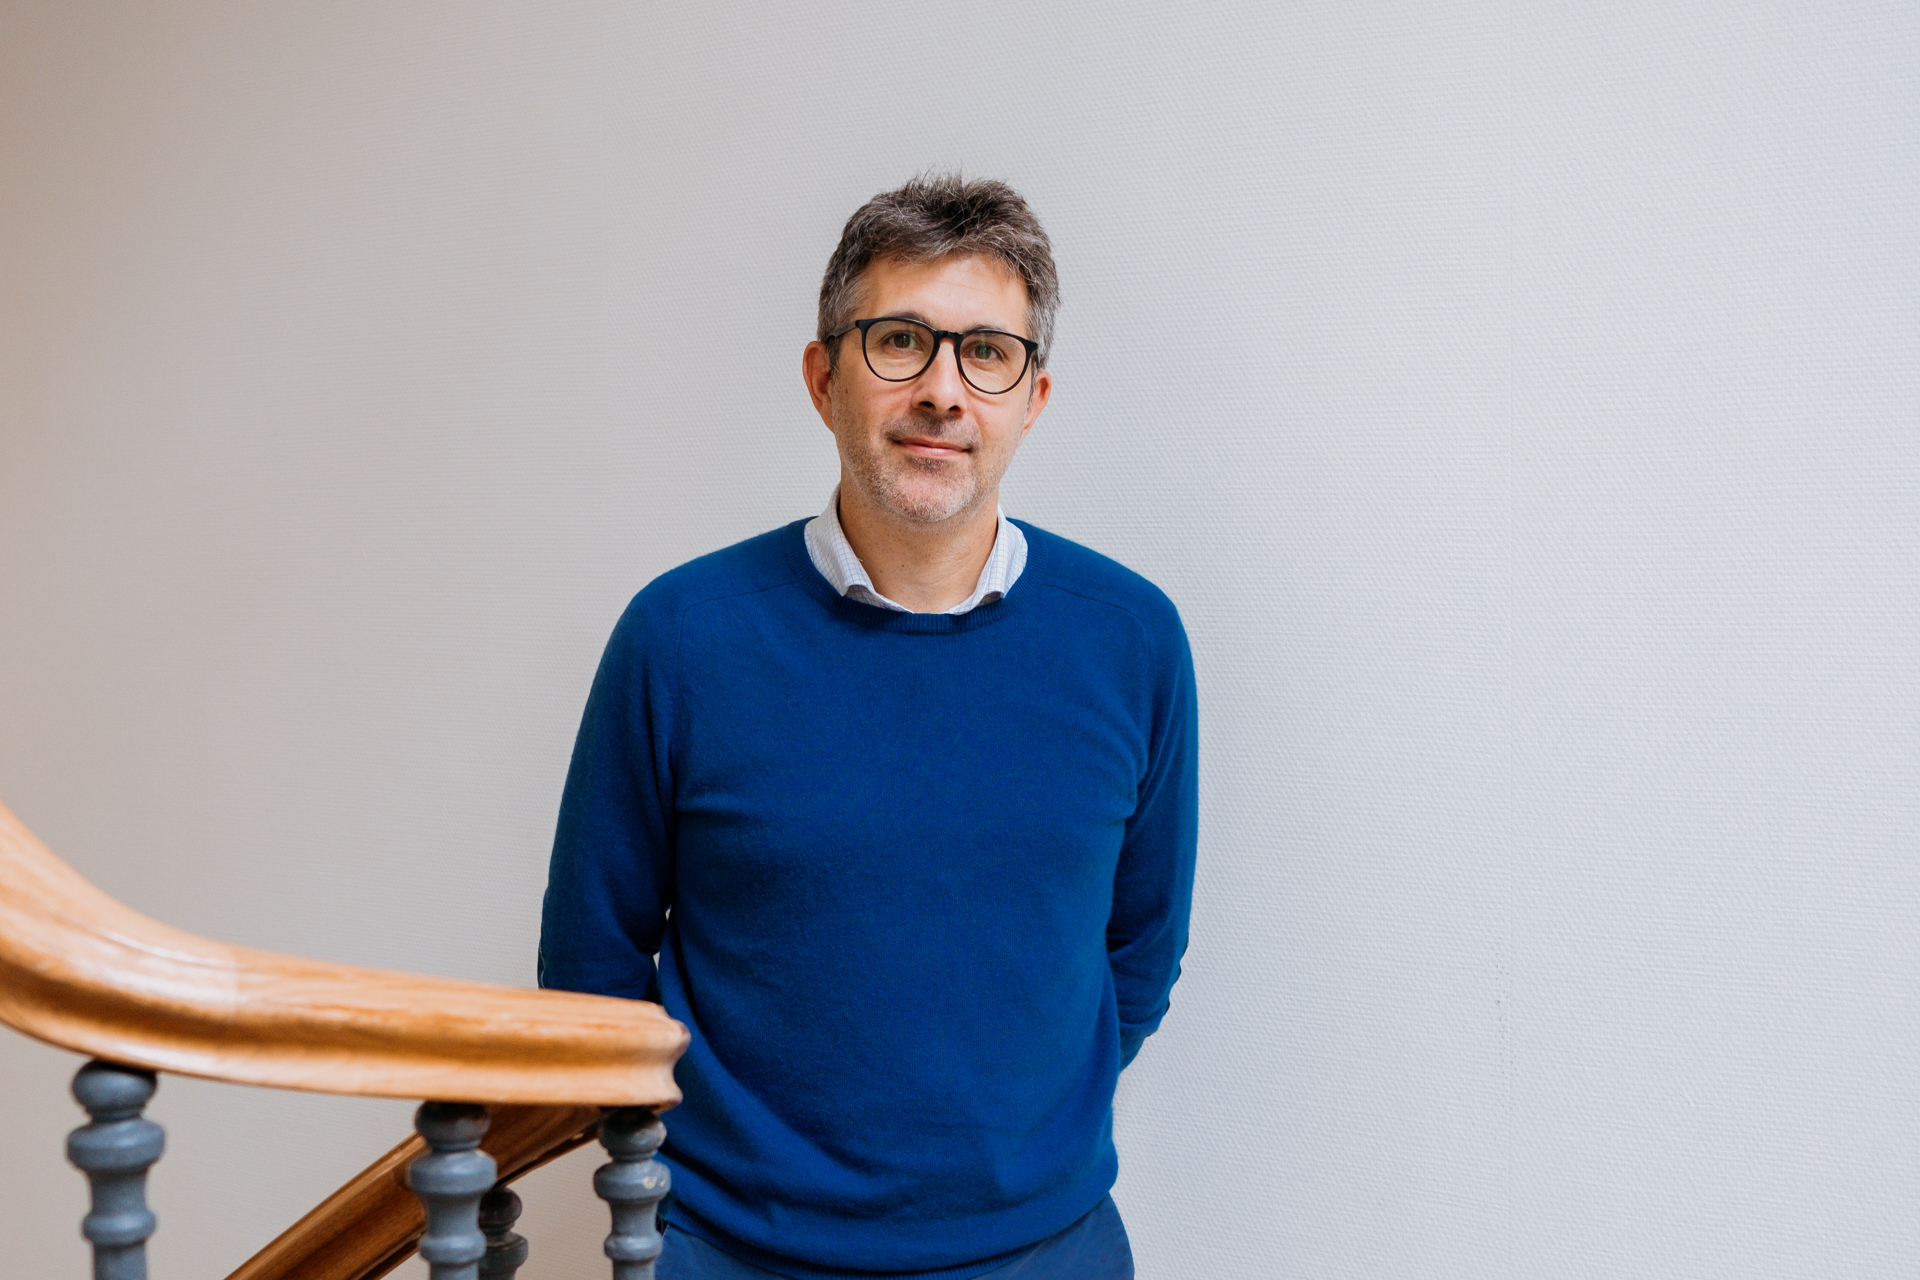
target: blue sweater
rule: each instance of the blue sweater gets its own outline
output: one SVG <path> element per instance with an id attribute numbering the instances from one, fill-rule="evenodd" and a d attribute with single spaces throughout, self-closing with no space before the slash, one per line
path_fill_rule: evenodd
<path id="1" fill-rule="evenodd" d="M 1061 1230 L 1100 1202 L 1116 1177 L 1110 1106 L 1118 1072 L 1162 1019 L 1185 945 L 1196 841 L 1196 707 L 1191 659 L 1176 609 L 1156 587 L 1107 558 L 1027 525 L 1028 565 L 1004 599 L 960 615 L 901 614 L 841 598 L 809 562 L 799 521 L 667 572 L 635 597 L 615 629 L 592 687 L 563 797 L 544 910 L 540 982 L 549 987 L 660 1000 L 693 1034 L 676 1076 L 686 1098 L 668 1119 L 676 1222 L 748 1256 L 810 1264 L 804 1274 L 932 1270 L 953 1278 Z"/>

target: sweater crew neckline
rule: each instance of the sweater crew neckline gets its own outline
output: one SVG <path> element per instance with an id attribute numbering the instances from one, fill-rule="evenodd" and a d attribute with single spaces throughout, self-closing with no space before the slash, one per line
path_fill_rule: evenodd
<path id="1" fill-rule="evenodd" d="M 812 562 L 806 547 L 804 530 L 809 519 L 802 518 L 785 527 L 782 541 L 799 587 L 835 615 L 871 630 L 910 634 L 939 635 L 961 633 L 988 626 L 1014 615 L 1031 592 L 1021 590 L 1038 581 L 1044 568 L 1045 550 L 1032 527 L 1016 520 L 1027 540 L 1027 562 L 1020 576 L 998 600 L 985 602 L 961 614 L 899 612 L 842 596 Z"/>

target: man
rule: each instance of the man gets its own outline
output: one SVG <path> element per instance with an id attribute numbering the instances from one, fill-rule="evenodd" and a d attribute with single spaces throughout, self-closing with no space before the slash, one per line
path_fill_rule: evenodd
<path id="1" fill-rule="evenodd" d="M 541 938 L 542 985 L 658 1000 L 693 1032 L 665 1153 L 675 1180 L 661 1277 L 1108 1279 L 1133 1275 L 1125 1234 L 1107 1193 L 1116 1175 L 1110 1108 L 1117 1075 L 1161 1020 L 1184 947 L 1196 836 L 1195 690 L 1187 643 L 1174 607 L 1152 584 L 1093 552 L 999 513 L 998 482 L 1046 403 L 1057 284 L 1047 237 L 1023 200 L 1003 184 L 938 177 L 877 197 L 851 217 L 827 270 L 802 375 L 841 457 L 840 485 L 822 513 L 680 566 L 641 591 L 616 626 L 587 703 L 561 808 Z"/>

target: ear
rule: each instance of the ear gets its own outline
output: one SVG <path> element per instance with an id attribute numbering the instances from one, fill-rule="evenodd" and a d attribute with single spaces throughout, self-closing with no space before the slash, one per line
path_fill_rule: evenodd
<path id="1" fill-rule="evenodd" d="M 834 373 L 826 346 L 818 341 L 811 341 L 803 352 L 802 371 L 804 380 L 817 413 L 831 432 L 834 426 L 831 402 L 831 383 Z"/>
<path id="2" fill-rule="evenodd" d="M 1021 434 L 1022 441 L 1044 408 L 1050 397 L 1052 379 L 1049 371 L 1043 368 L 1035 373 L 1023 419 Z"/>

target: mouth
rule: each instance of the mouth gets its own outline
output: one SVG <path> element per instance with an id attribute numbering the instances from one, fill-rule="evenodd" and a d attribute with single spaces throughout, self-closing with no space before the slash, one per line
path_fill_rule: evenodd
<path id="1" fill-rule="evenodd" d="M 906 452 L 915 456 L 930 458 L 956 458 L 970 451 L 970 447 L 949 440 L 933 437 L 908 436 L 892 438 L 892 442 Z"/>

